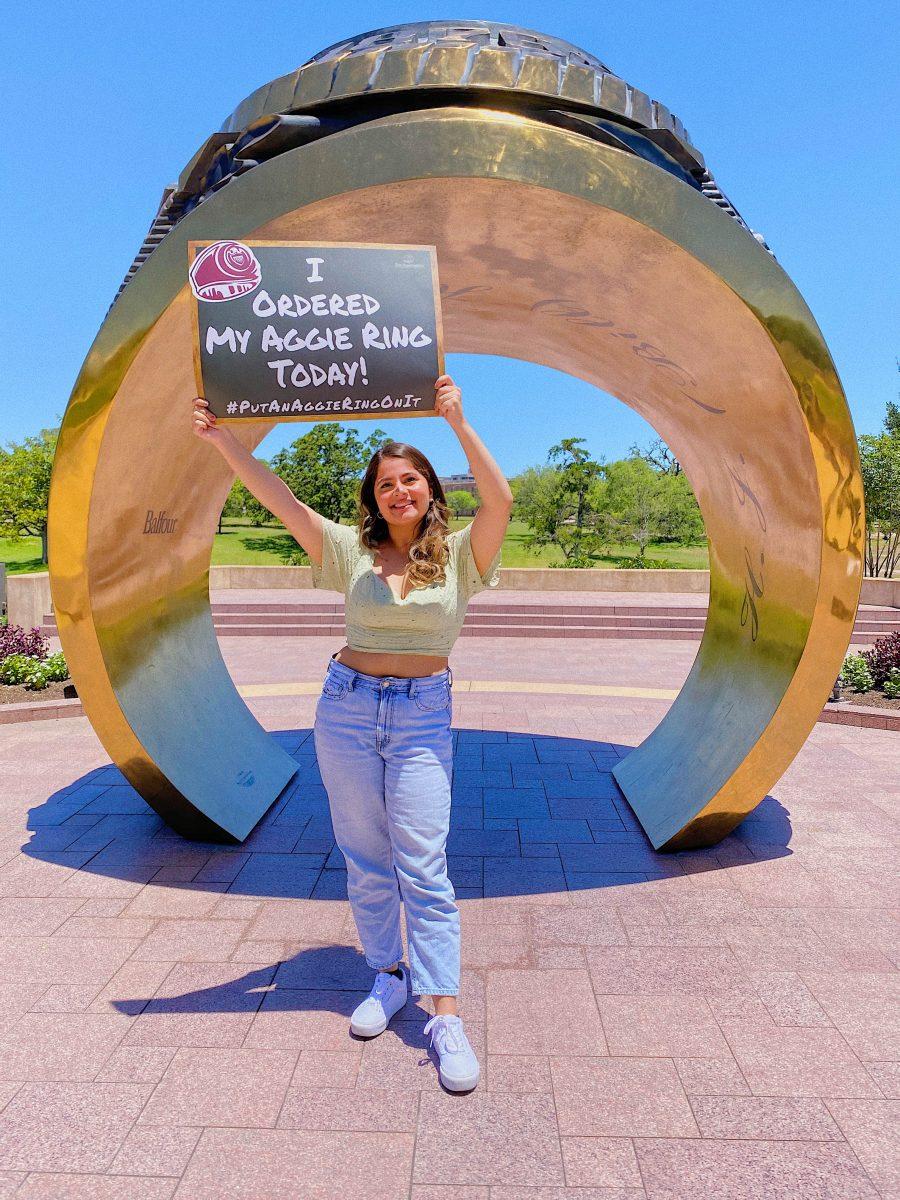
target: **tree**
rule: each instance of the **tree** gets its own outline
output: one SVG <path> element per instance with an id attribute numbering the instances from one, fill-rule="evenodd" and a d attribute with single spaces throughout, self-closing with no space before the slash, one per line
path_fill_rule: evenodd
<path id="1" fill-rule="evenodd" d="M 648 544 L 659 539 L 663 505 L 660 484 L 660 473 L 653 470 L 642 458 L 632 458 L 607 465 L 605 473 L 606 488 L 604 500 L 604 513 L 611 539 L 619 544 L 636 543 L 638 547 L 638 558 L 643 559 Z"/>
<path id="2" fill-rule="evenodd" d="M 47 546 L 47 516 L 51 470 L 59 429 L 42 429 L 39 435 L 27 438 L 21 443 L 10 442 L 7 450 L 0 449 L 0 535 L 17 542 L 26 536 L 37 536 L 41 538 L 42 553 L 41 560 L 45 565 L 48 561 Z"/>
<path id="3" fill-rule="evenodd" d="M 226 517 L 234 518 L 244 516 L 244 511 L 242 491 L 245 490 L 240 480 L 235 479 L 231 487 L 222 509 L 219 515 L 217 533 L 221 535 L 223 531 L 222 527 L 223 521 Z"/>
<path id="4" fill-rule="evenodd" d="M 704 541 L 706 536 L 705 525 L 695 496 L 683 471 L 676 473 L 660 472 L 662 510 L 660 516 L 660 531 L 659 540 L 685 546 Z"/>
<path id="5" fill-rule="evenodd" d="M 682 473 L 681 465 L 668 446 L 661 438 L 656 438 L 645 450 L 633 444 L 629 452 L 631 458 L 640 458 L 654 469 L 667 475 L 678 476 Z"/>
<path id="6" fill-rule="evenodd" d="M 361 440 L 354 431 L 332 422 L 314 424 L 309 431 L 273 457 L 270 467 L 287 483 L 297 498 L 337 523 L 343 517 L 355 517 L 360 478 L 372 455 L 385 438 L 384 430 L 376 429 L 366 440 Z"/>
<path id="7" fill-rule="evenodd" d="M 560 473 L 551 466 L 528 467 L 529 468 L 509 480 L 514 499 L 512 517 L 530 526 L 537 526 L 543 514 L 547 509 Z"/>
<path id="8" fill-rule="evenodd" d="M 686 545 L 702 540 L 705 530 L 696 499 L 684 474 L 655 470 L 643 458 L 634 457 L 608 465 L 604 470 L 606 488 L 599 506 L 611 540 L 620 544 L 637 543 L 639 559 L 643 559 L 650 542 L 666 541 Z"/>
<path id="9" fill-rule="evenodd" d="M 601 475 L 602 465 L 589 457 L 582 438 L 566 438 L 549 450 L 547 468 L 533 468 L 516 478 L 514 490 L 514 512 L 529 527 L 529 535 L 523 540 L 526 547 L 554 545 L 561 549 L 566 567 L 590 567 L 602 547 L 602 536 L 597 513 L 589 498 Z"/>
<path id="10" fill-rule="evenodd" d="M 479 505 L 478 499 L 470 492 L 464 489 L 457 489 L 446 493 L 446 500 L 449 507 L 457 517 L 464 514 L 468 514 L 476 510 Z"/>
<path id="11" fill-rule="evenodd" d="M 221 532 L 222 517 L 242 517 L 248 520 L 253 527 L 260 527 L 275 520 L 270 511 L 258 501 L 241 480 L 236 479 L 233 483 L 221 515 L 219 523 L 219 532 Z"/>
<path id="12" fill-rule="evenodd" d="M 869 576 L 892 577 L 900 561 L 900 406 L 888 401 L 883 433 L 876 435 L 863 435 L 858 440 L 866 509 L 866 571 Z"/>

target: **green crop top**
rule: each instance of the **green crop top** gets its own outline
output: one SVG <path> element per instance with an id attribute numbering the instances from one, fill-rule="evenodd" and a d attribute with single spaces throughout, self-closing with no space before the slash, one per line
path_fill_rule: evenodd
<path id="1" fill-rule="evenodd" d="M 357 528 L 341 525 L 323 517 L 323 551 L 321 567 L 312 566 L 313 587 L 345 592 L 346 642 L 353 650 L 405 654 L 448 655 L 462 627 L 468 600 L 483 588 L 498 586 L 501 555 L 499 551 L 483 576 L 478 572 L 471 549 L 470 535 L 471 525 L 447 535 L 449 559 L 445 569 L 445 582 L 415 588 L 402 600 L 396 599 L 388 584 L 373 571 L 375 553 L 360 544 Z"/>

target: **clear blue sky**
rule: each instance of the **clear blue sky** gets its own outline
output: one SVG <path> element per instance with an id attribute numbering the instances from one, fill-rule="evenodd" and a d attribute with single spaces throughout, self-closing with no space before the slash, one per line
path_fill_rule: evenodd
<path id="1" fill-rule="evenodd" d="M 898 116 L 896 6 L 889 3 L 773 0 L 731 4 L 716 0 L 634 0 L 626 5 L 518 2 L 439 10 L 405 2 L 282 3 L 277 0 L 196 0 L 73 4 L 54 0 L 43 6 L 16 5 L 6 20 L 3 204 L 7 281 L 3 309 L 3 384 L 0 393 L 0 443 L 58 422 L 87 349 L 144 235 L 162 192 L 210 132 L 255 87 L 295 68 L 329 43 L 373 28 L 428 18 L 465 16 L 505 21 L 548 32 L 581 45 L 681 117 L 719 182 L 751 225 L 765 236 L 814 312 L 839 367 L 858 432 L 875 432 L 898 389 L 896 186 Z M 469 415 L 509 475 L 541 459 L 560 436 L 584 436 L 593 454 L 613 460 L 653 433 L 621 403 L 553 371 L 500 359 L 450 355 L 448 366 L 462 385 Z M 450 429 L 440 420 L 393 421 L 389 434 L 420 444 L 442 472 L 463 470 L 465 461 Z M 284 424 L 265 441 L 260 453 L 269 454 L 304 432 L 304 425 Z M 511 413 L 536 417 L 529 439 Z"/>

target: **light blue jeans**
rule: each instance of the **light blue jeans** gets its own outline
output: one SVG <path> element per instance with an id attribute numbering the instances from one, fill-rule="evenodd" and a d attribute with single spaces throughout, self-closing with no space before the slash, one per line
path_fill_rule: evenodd
<path id="1" fill-rule="evenodd" d="M 367 676 L 331 659 L 316 710 L 314 740 L 319 767 L 328 796 L 336 841 L 346 860 L 348 895 L 367 963 L 377 971 L 402 960 L 400 902 L 405 909 L 412 992 L 419 995 L 458 995 L 460 968 L 460 925 L 453 887 L 448 878 L 445 848 L 450 820 L 452 765 L 452 676 L 449 668 L 439 674 L 411 679 Z"/>

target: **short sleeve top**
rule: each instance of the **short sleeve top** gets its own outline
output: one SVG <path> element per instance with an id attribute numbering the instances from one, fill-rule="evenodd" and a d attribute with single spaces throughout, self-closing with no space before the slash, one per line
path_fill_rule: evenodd
<path id="1" fill-rule="evenodd" d="M 361 545 L 356 527 L 344 526 L 322 517 L 323 542 L 321 567 L 312 566 L 313 587 L 344 592 L 347 644 L 353 650 L 443 656 L 448 655 L 462 627 L 469 599 L 484 588 L 499 586 L 501 555 L 499 551 L 483 575 L 478 572 L 471 549 L 471 524 L 447 536 L 448 557 L 444 582 L 415 588 L 402 600 L 398 600 L 387 583 L 374 572 L 375 552 Z"/>

